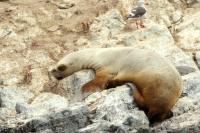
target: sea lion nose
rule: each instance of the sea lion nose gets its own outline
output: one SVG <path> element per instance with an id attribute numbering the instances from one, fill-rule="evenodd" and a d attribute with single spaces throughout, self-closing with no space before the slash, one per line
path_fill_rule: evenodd
<path id="1" fill-rule="evenodd" d="M 61 76 L 60 77 L 56 77 L 57 80 L 61 80 L 65 78 Z"/>
<path id="2" fill-rule="evenodd" d="M 52 69 L 49 69 L 48 74 L 49 79 L 51 80 L 56 79 L 56 80 L 60 80 L 64 79 L 64 77 L 59 71 L 54 68 L 50 68 Z"/>
<path id="3" fill-rule="evenodd" d="M 52 73 L 55 73 L 56 71 L 56 69 L 53 69 L 48 72 Z"/>

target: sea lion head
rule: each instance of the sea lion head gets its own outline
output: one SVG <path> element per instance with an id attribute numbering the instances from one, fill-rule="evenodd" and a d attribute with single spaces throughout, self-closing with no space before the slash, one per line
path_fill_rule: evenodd
<path id="1" fill-rule="evenodd" d="M 53 67 L 50 71 L 49 70 L 50 75 L 57 79 L 57 80 L 61 80 L 65 78 L 66 77 L 65 74 L 66 76 L 65 71 L 67 68 L 67 66 L 63 64 L 61 65 Z"/>
<path id="2" fill-rule="evenodd" d="M 69 76 L 73 74 L 75 71 L 76 73 L 77 67 L 78 66 L 75 62 L 74 64 L 74 60 L 68 60 L 64 59 L 60 61 L 59 61 L 56 66 L 55 66 L 49 70 L 49 74 L 58 80 L 60 80 L 64 79 L 64 78 Z"/>

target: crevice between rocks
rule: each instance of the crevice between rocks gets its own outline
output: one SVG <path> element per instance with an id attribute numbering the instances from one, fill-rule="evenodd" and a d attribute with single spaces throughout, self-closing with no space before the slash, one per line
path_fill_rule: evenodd
<path id="1" fill-rule="evenodd" d="M 192 54 L 192 58 L 196 65 L 199 70 L 200 70 L 200 65 L 198 63 L 196 55 L 196 52 L 193 52 Z"/>

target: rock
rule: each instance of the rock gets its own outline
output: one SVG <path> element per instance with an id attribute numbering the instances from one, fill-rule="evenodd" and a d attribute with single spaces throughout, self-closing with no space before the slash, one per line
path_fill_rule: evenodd
<path id="1" fill-rule="evenodd" d="M 24 103 L 18 102 L 16 104 L 15 109 L 18 115 L 18 117 L 21 117 L 25 119 L 28 119 L 41 116 L 44 115 L 46 115 L 53 112 L 56 112 L 63 109 L 67 108 L 69 104 L 68 105 L 68 100 L 63 97 L 60 96 L 55 94 L 49 93 L 43 93 L 33 99 L 31 103 L 31 104 Z"/>
<path id="2" fill-rule="evenodd" d="M 68 102 L 66 98 L 65 100 L 65 98 L 55 94 L 49 93 L 42 93 L 33 100 L 30 106 L 33 108 L 40 110 L 47 110 L 45 111 L 50 112 L 60 110 L 64 108 L 68 107 Z"/>
<path id="3" fill-rule="evenodd" d="M 195 62 L 194 63 L 193 57 L 192 57 L 189 55 L 188 55 L 185 53 L 179 48 L 175 46 L 173 47 L 171 47 L 168 52 L 172 54 L 168 55 L 168 53 L 166 57 L 176 66 L 183 66 L 189 68 L 194 68 L 195 70 L 199 70 L 198 69 Z"/>
<path id="4" fill-rule="evenodd" d="M 141 111 L 134 107 L 133 99 L 130 92 L 131 92 L 130 88 L 124 85 L 119 87 L 103 91 L 104 92 L 101 92 L 103 97 L 99 98 L 97 97 L 95 102 L 94 100 L 95 100 L 94 96 L 90 95 L 86 100 L 86 102 L 89 106 L 91 108 L 96 111 L 93 119 L 96 120 L 104 120 L 108 121 L 114 126 L 121 127 L 128 126 L 128 129 L 138 129 L 142 127 L 148 127 L 149 123 L 149 122 L 146 116 L 143 111 Z M 92 100 L 88 100 L 91 96 L 93 97 L 93 103 Z"/>
<path id="5" fill-rule="evenodd" d="M 172 22 L 170 21 L 173 21 L 169 19 L 171 18 L 167 15 L 162 15 L 162 20 L 168 29 L 169 28 L 172 26 Z"/>
<path id="6" fill-rule="evenodd" d="M 59 5 L 58 3 L 58 8 L 61 9 L 68 9 L 74 6 L 76 4 L 72 3 L 60 3 Z"/>
<path id="7" fill-rule="evenodd" d="M 90 41 L 94 44 L 98 44 L 101 45 L 97 47 L 108 47 L 125 46 L 129 46 L 139 48 L 143 48 L 152 50 L 158 53 L 163 56 L 167 57 L 170 61 L 176 65 L 183 65 L 197 69 L 196 65 L 191 57 L 185 54 L 181 49 L 176 46 L 173 37 L 166 26 L 163 24 L 158 24 L 148 19 L 146 21 L 146 28 L 142 30 L 140 30 L 128 29 L 128 32 L 120 32 L 125 30 L 125 23 L 121 18 L 123 17 L 115 10 L 110 10 L 105 14 L 100 16 L 95 20 L 91 26 L 90 31 L 91 29 L 91 37 Z"/>
<path id="8" fill-rule="evenodd" d="M 54 133 L 53 130 L 49 129 L 45 129 L 47 130 L 40 131 L 37 133 Z"/>
<path id="9" fill-rule="evenodd" d="M 196 58 L 196 62 L 199 69 L 200 67 L 200 52 L 196 52 L 195 56 Z"/>
<path id="10" fill-rule="evenodd" d="M 3 2 L 8 1 L 10 0 L 0 0 L 0 2 Z"/>
<path id="11" fill-rule="evenodd" d="M 49 80 L 48 74 L 47 73 L 47 69 L 46 71 L 43 69 L 37 68 L 33 68 L 29 71 L 31 76 L 30 81 L 31 82 L 30 85 L 30 90 L 35 93 L 37 94 L 38 93 L 44 90 L 43 86 L 45 82 Z M 37 57 L 40 58 L 40 61 L 44 60 L 42 58 L 43 56 L 45 59 L 45 55 L 42 56 L 42 54 L 40 57 Z M 39 52 L 38 55 L 40 55 Z M 46 60 L 48 59 L 47 57 Z"/>
<path id="12" fill-rule="evenodd" d="M 3 79 L 0 79 L 0 85 L 3 85 L 4 83 Z"/>
<path id="13" fill-rule="evenodd" d="M 136 109 L 130 110 L 128 109 L 132 107 L 133 105 L 133 100 L 130 93 L 130 89 L 123 86 L 122 87 L 114 88 L 117 90 L 109 94 L 108 95 L 104 100 L 103 103 L 98 105 L 97 107 L 95 119 L 104 119 L 108 121 L 110 121 L 116 125 L 120 125 L 122 124 L 129 118 L 133 119 L 134 123 L 133 121 L 134 128 L 138 128 L 144 126 L 148 126 L 149 123 L 147 118 L 143 111 L 140 111 Z"/>
<path id="14" fill-rule="evenodd" d="M 4 107 L 8 108 L 15 109 L 15 107 L 17 102 L 24 103 L 28 103 L 31 98 L 33 98 L 34 95 L 30 92 L 27 90 L 23 90 L 19 88 L 12 88 L 0 87 L 0 107 Z"/>
<path id="15" fill-rule="evenodd" d="M 195 4 L 200 2 L 199 0 L 185 0 L 188 6 L 190 6 L 190 7 Z"/>
<path id="16" fill-rule="evenodd" d="M 55 32 L 55 31 L 59 30 L 60 26 L 61 25 L 55 25 L 50 27 L 47 29 L 47 30 L 51 32 Z"/>
<path id="17" fill-rule="evenodd" d="M 75 4 L 75 3 L 70 2 L 72 1 L 67 0 L 63 0 L 59 1 L 61 0 L 57 1 L 51 0 L 53 1 L 48 1 L 55 5 L 60 9 L 68 9 L 76 5 Z"/>
<path id="18" fill-rule="evenodd" d="M 143 111 L 138 110 L 135 106 L 133 102 L 133 100 L 131 96 L 131 90 L 125 85 L 119 87 L 107 90 L 105 90 L 101 92 L 97 92 L 93 94 L 92 94 L 85 99 L 85 101 L 88 105 L 90 110 L 95 113 L 93 117 L 92 118 L 93 124 L 89 125 L 88 126 L 84 128 L 79 130 L 79 132 L 83 133 L 104 132 L 108 133 L 115 132 L 122 132 L 135 131 L 141 128 L 145 128 L 149 127 L 149 122 L 146 116 Z"/>
<path id="19" fill-rule="evenodd" d="M 110 122 L 103 120 L 99 121 L 97 121 L 92 124 L 88 125 L 88 126 L 83 128 L 79 130 L 79 133 L 97 133 L 102 132 L 109 133 L 109 132 L 111 129 L 112 124 Z"/>
<path id="20" fill-rule="evenodd" d="M 195 100 L 191 98 L 187 97 L 182 97 L 184 98 L 180 98 L 176 104 L 176 105 L 172 110 L 174 118 L 175 117 L 188 112 L 191 111 L 195 111 L 198 107 L 199 106 Z"/>
<path id="21" fill-rule="evenodd" d="M 181 22 L 183 17 L 183 15 L 181 11 L 175 11 L 177 12 L 173 12 L 172 16 L 171 14 L 171 19 L 172 23 L 176 24 Z"/>
<path id="22" fill-rule="evenodd" d="M 13 34 L 14 30 L 13 32 L 13 29 L 6 26 L 1 26 L 0 34 L 0 38 L 4 38 L 8 36 Z"/>
<path id="23" fill-rule="evenodd" d="M 165 25 L 158 25 L 154 22 L 152 21 L 148 21 L 148 25 L 146 27 L 143 31 L 139 30 L 134 30 L 129 32 L 131 33 L 117 35 L 113 46 L 116 46 L 120 44 L 127 46 L 129 46 L 139 48 L 149 49 L 167 58 L 176 66 L 186 66 L 191 67 L 197 69 L 197 67 L 192 58 L 192 57 L 184 53 L 180 48 L 176 46 L 173 38 L 171 34 Z M 111 39 L 110 43 L 112 41 Z"/>
<path id="24" fill-rule="evenodd" d="M 200 97 L 199 99 L 200 91 L 199 92 L 200 84 L 199 80 L 200 74 L 200 72 L 194 72 L 196 73 L 191 73 L 187 75 L 183 76 L 182 75 L 183 81 L 183 93 L 187 94 L 186 95 L 180 98 L 177 103 L 175 107 L 173 108 L 173 112 L 175 116 L 182 115 L 180 114 L 186 113 L 190 111 L 194 111 L 198 108 L 199 108 L 200 103 L 199 105 Z"/>
<path id="25" fill-rule="evenodd" d="M 192 132 L 196 133 L 199 132 L 199 128 L 198 126 L 200 123 L 199 115 L 200 113 L 198 108 L 197 110 L 193 112 L 194 111 L 186 113 L 185 113 L 177 117 L 175 117 L 162 123 L 161 125 L 153 128 L 148 129 L 144 129 L 137 132 L 139 133 L 143 133 L 142 132 L 148 133 L 159 132 L 159 133 L 164 132 L 171 132 L 175 133 L 182 132 L 188 133 L 186 132 Z"/>
<path id="26" fill-rule="evenodd" d="M 18 121 L 15 122 L 18 122 L 18 126 L 17 128 L 13 127 L 9 127 L 9 125 L 7 125 L 3 127 L 0 128 L 0 132 L 13 133 L 13 132 L 18 133 L 36 132 L 37 133 L 49 133 L 53 132 L 60 133 L 69 133 L 76 132 L 81 128 L 85 127 L 89 123 L 88 118 L 88 112 L 89 114 L 87 107 L 84 105 L 78 104 L 74 106 L 70 106 L 69 109 L 64 109 L 55 113 L 50 114 L 41 116 L 39 117 L 34 117 L 30 119 L 24 120 L 20 120 L 20 124 L 18 119 Z M 15 126 L 17 126 L 17 123 L 15 123 Z"/>
<path id="27" fill-rule="evenodd" d="M 14 109 L 4 108 L 0 108 L 0 120 L 6 121 L 8 118 L 11 118 L 16 116 L 16 111 Z"/>
<path id="28" fill-rule="evenodd" d="M 23 75 L 20 75 L 21 71 L 22 73 L 22 68 L 20 67 L 22 67 L 18 61 L 20 60 L 7 58 L 2 58 L 0 64 L 0 70 L 1 74 L 0 77 L 3 82 L 3 85 L 10 86 L 17 85 L 15 84 L 20 84 L 23 79 Z M 20 61 L 22 60 L 21 58 Z M 16 57 L 18 57 L 17 55 Z"/>
<path id="29" fill-rule="evenodd" d="M 125 21 L 125 17 L 136 4 L 136 0 L 89 0 L 85 1 L 59 0 L 34 1 L 16 0 L 7 2 L 7 0 L 0 0 L 0 86 L 0 106 L 0 132 L 17 133 L 26 133 L 30 132 L 43 133 L 72 133 L 76 132 L 87 133 L 111 133 L 115 132 L 120 133 L 153 132 L 199 132 L 200 118 L 199 120 L 200 100 L 200 84 L 199 80 L 200 76 L 199 68 L 200 60 L 199 54 L 200 44 L 200 30 L 199 18 L 200 0 L 149 0 L 146 6 L 148 13 L 144 22 L 146 27 L 143 29 L 136 29 L 134 22 Z M 91 47 L 120 47 L 122 46 L 149 49 L 156 52 L 170 60 L 177 68 L 181 74 L 183 79 L 183 93 L 172 110 L 174 116 L 152 127 L 149 127 L 147 118 L 143 111 L 137 109 L 130 93 L 130 89 L 126 86 L 122 86 L 100 92 L 94 93 L 82 101 L 81 86 L 94 78 L 94 72 L 90 71 L 81 71 L 61 81 L 49 85 L 49 78 L 47 74 L 47 69 L 50 65 L 54 65 L 64 54 L 80 49 Z M 57 94 L 43 93 L 48 86 L 50 91 Z M 75 103 L 80 100 L 84 103 Z"/>
<path id="30" fill-rule="evenodd" d="M 196 69 L 191 67 L 185 66 L 176 66 L 176 68 L 181 75 L 183 76 L 196 71 Z"/>
<path id="31" fill-rule="evenodd" d="M 82 71 L 80 72 L 74 73 L 74 74 L 70 76 L 63 80 L 61 86 L 63 86 L 63 87 L 65 91 L 65 95 L 69 101 L 73 103 L 73 102 L 82 101 L 82 98 L 81 89 L 83 85 L 93 79 L 94 77 L 95 76 L 93 71 Z"/>
<path id="32" fill-rule="evenodd" d="M 106 40 L 110 39 L 115 35 L 120 32 L 123 28 L 125 23 L 119 11 L 115 9 L 108 11 L 107 13 L 102 15 L 97 18 L 96 19 L 93 23 L 90 28 L 92 39 L 92 44 L 98 45 L 99 44 L 106 43 L 103 41 L 102 43 L 102 40 Z"/>
<path id="33" fill-rule="evenodd" d="M 189 50 L 195 50 L 200 49 L 200 40 L 199 36 L 200 36 L 199 30 L 200 26 L 199 22 L 200 20 L 199 15 L 200 17 L 200 12 L 195 12 L 197 13 L 191 14 L 189 15 L 184 17 L 183 19 L 185 20 L 183 24 L 182 22 L 177 28 L 177 36 L 179 40 L 179 44 L 182 49 Z"/>
<path id="34" fill-rule="evenodd" d="M 24 114 L 28 116 L 28 115 L 32 114 L 35 110 L 34 109 L 30 107 L 31 106 L 25 103 L 16 103 L 15 109 L 18 115 L 19 114 Z M 32 116 L 31 115 L 31 117 L 32 117 Z"/>
<path id="35" fill-rule="evenodd" d="M 37 21 L 36 23 L 36 19 L 32 11 L 25 8 L 23 9 L 21 8 L 20 10 L 19 7 L 17 11 L 16 9 L 15 11 L 12 15 L 12 20 L 17 24 L 21 24 L 18 26 L 23 26 L 23 27 L 28 25 L 32 26 L 36 25 Z"/>
<path id="36" fill-rule="evenodd" d="M 197 102 L 199 102 L 200 98 L 199 95 L 200 97 L 200 92 L 199 90 L 200 86 L 200 82 L 199 80 L 200 76 L 200 72 L 196 72 L 198 73 L 192 73 L 183 77 L 184 83 L 184 92 L 187 93 L 188 97 L 196 101 Z"/>

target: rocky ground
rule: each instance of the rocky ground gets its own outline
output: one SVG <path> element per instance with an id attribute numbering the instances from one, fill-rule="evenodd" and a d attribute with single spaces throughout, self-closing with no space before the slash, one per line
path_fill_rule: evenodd
<path id="1" fill-rule="evenodd" d="M 126 20 L 126 16 L 137 0 L 48 0 L 0 0 L 0 132 L 15 133 L 26 133 L 30 132 L 45 133 L 73 133 L 77 132 L 82 133 L 110 133 L 114 132 L 118 133 L 167 132 L 181 132 L 185 133 L 194 132 L 200 132 L 200 43 L 200 0 L 146 0 L 150 4 L 146 6 L 148 10 L 144 29 L 137 29 L 132 20 Z M 173 117 L 152 127 L 149 126 L 149 122 L 143 111 L 139 110 L 134 103 L 134 99 L 130 96 L 131 90 L 130 85 L 125 85 L 95 93 L 91 95 L 83 101 L 80 98 L 80 90 L 82 85 L 92 79 L 95 74 L 91 71 L 85 71 L 79 72 L 57 83 L 52 83 L 49 79 L 47 72 L 49 68 L 57 62 L 61 57 L 70 52 L 89 47 L 128 47 L 133 47 L 150 49 L 169 59 L 180 71 L 184 82 L 183 95 L 173 109 Z"/>

